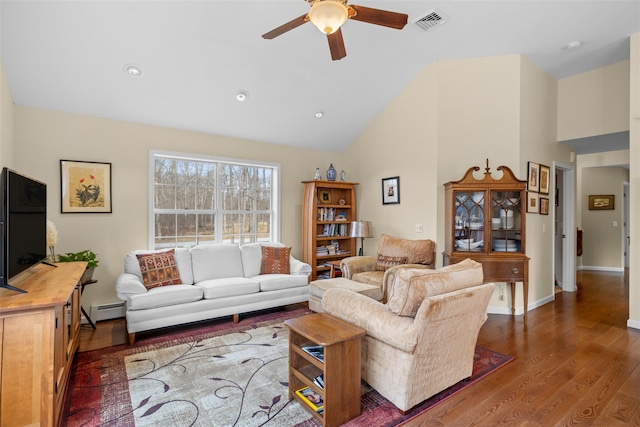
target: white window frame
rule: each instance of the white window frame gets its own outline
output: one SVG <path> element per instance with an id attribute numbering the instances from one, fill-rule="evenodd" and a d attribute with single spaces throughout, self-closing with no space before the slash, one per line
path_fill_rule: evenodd
<path id="1" fill-rule="evenodd" d="M 281 195 L 280 173 L 281 165 L 277 163 L 265 162 L 252 160 L 211 156 L 206 155 L 158 150 L 149 150 L 149 173 L 148 178 L 149 182 L 148 189 L 149 198 L 148 203 L 148 248 L 154 251 L 155 245 L 155 161 L 157 157 L 165 157 L 178 160 L 197 161 L 201 161 L 230 164 L 244 166 L 272 168 L 272 200 L 271 204 L 272 208 L 271 223 L 271 240 L 275 242 L 280 242 L 281 222 Z M 222 233 L 217 231 L 222 229 L 222 219 L 223 215 L 226 211 L 216 208 L 215 223 L 215 243 L 222 243 Z M 221 191 L 220 180 L 216 179 L 216 204 L 221 198 Z M 218 166 L 216 169 L 218 175 L 221 172 Z"/>

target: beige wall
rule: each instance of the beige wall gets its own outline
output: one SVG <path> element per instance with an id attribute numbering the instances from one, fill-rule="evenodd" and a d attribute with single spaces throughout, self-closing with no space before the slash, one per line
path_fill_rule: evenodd
<path id="1" fill-rule="evenodd" d="M 13 101 L 7 79 L 1 61 L 0 63 L 0 166 L 7 167 L 12 167 L 13 125 Z"/>
<path id="2" fill-rule="evenodd" d="M 562 141 L 629 130 L 629 97 L 630 65 L 629 61 L 623 61 L 612 65 L 560 80 L 558 91 L 558 140 Z"/>
<path id="3" fill-rule="evenodd" d="M 359 220 L 372 220 L 375 238 L 365 240 L 365 255 L 375 255 L 379 236 L 384 233 L 411 239 L 436 239 L 437 231 L 436 219 L 439 209 L 437 198 L 437 178 L 438 164 L 436 143 L 437 139 L 437 92 L 436 67 L 427 67 L 403 90 L 348 148 L 344 154 L 348 177 L 360 182 L 357 191 Z M 400 176 L 400 204 L 382 205 L 382 178 Z M 415 224 L 423 224 L 423 233 L 416 233 Z M 437 252 L 441 251 L 443 246 L 437 245 Z"/>
<path id="4" fill-rule="evenodd" d="M 582 191 L 579 200 L 579 208 L 581 212 L 583 235 L 583 247 L 582 264 L 584 268 L 612 270 L 622 271 L 623 265 L 623 221 L 624 217 L 623 208 L 623 183 L 628 182 L 629 174 L 628 169 L 617 167 L 590 167 L 582 170 Z M 614 195 L 615 199 L 614 210 L 588 210 L 589 195 Z"/>
<path id="5" fill-rule="evenodd" d="M 556 118 L 557 80 L 520 56 L 499 57 L 442 61 L 427 67 L 413 79 L 405 89 L 366 129 L 345 153 L 345 161 L 361 183 L 359 191 L 359 217 L 374 220 L 375 235 L 388 233 L 407 238 L 430 238 L 436 240 L 437 265 L 441 265 L 444 237 L 444 183 L 461 178 L 470 167 L 477 166 L 484 168 L 487 157 L 494 172 L 499 165 L 509 166 L 517 176 L 525 179 L 528 159 L 550 165 L 555 160 L 568 158 L 569 148 L 556 143 Z M 536 232 L 542 221 L 548 222 L 550 231 L 551 217 L 528 215 L 526 219 L 534 224 L 527 235 L 527 253 L 532 255 L 530 278 L 530 303 L 549 300 L 553 294 L 552 260 L 550 251 L 551 233 L 539 238 Z M 398 205 L 381 205 L 380 178 L 400 175 L 402 202 Z M 490 304 L 493 311 L 508 313 L 507 302 L 494 297 Z M 366 255 L 376 254 L 377 241 L 374 237 L 365 243 Z M 416 223 L 424 224 L 424 234 L 414 232 Z M 519 285 L 516 298 L 522 310 L 522 291 Z"/>
<path id="6" fill-rule="evenodd" d="M 87 308 L 92 304 L 115 302 L 114 280 L 122 272 L 124 255 L 132 249 L 146 248 L 148 243 L 148 158 L 150 149 L 175 151 L 231 158 L 254 159 L 281 164 L 282 217 L 281 228 L 281 240 L 292 247 L 294 256 L 301 257 L 301 218 L 302 180 L 312 179 L 315 167 L 320 167 L 324 174 L 331 161 L 338 170 L 345 168 L 341 154 L 282 146 L 97 118 L 33 108 L 15 106 L 14 111 L 14 169 L 48 183 L 48 215 L 59 231 L 58 253 L 90 249 L 98 254 L 101 264 L 94 274 L 99 283 L 86 289 L 83 303 Z M 112 163 L 113 214 L 60 214 L 60 159 L 107 162 Z"/>
<path id="7" fill-rule="evenodd" d="M 630 236 L 640 236 L 640 32 L 631 36 L 630 69 L 630 115 L 629 119 L 630 135 L 630 175 L 629 179 L 630 183 Z M 640 238 L 635 237 L 630 240 L 629 277 L 629 318 L 628 325 L 640 330 Z"/>

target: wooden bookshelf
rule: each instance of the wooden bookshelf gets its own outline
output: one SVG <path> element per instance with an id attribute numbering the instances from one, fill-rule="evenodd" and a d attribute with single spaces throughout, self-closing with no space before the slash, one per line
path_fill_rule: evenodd
<path id="1" fill-rule="evenodd" d="M 357 220 L 356 213 L 356 204 L 355 187 L 359 183 L 338 182 L 332 181 L 317 180 L 301 182 L 305 185 L 304 194 L 302 216 L 303 261 L 312 266 L 311 280 L 316 280 L 319 274 L 328 273 L 330 269 L 325 263 L 356 255 L 356 239 L 350 237 L 351 222 Z M 335 248 L 335 252 L 326 252 L 329 248 Z"/>
<path id="2" fill-rule="evenodd" d="M 325 427 L 339 426 L 358 416 L 361 410 L 361 400 L 360 396 L 361 382 L 361 338 L 365 335 L 366 330 L 325 313 L 318 313 L 284 321 L 285 325 L 290 329 L 289 350 L 289 397 L 295 399 L 304 407 Z M 299 398 L 295 391 L 307 385 L 324 399 L 324 411 L 320 414 Z M 324 363 L 303 350 L 302 347 L 309 345 L 324 345 Z M 324 374 L 324 388 L 320 388 L 313 381 L 313 377 Z"/>

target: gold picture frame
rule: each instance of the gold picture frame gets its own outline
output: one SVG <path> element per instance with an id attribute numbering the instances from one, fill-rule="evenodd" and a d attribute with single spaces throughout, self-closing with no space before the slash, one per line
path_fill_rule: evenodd
<path id="1" fill-rule="evenodd" d="M 549 215 L 549 198 L 540 197 L 539 200 L 539 204 L 540 214 L 543 215 Z"/>
<path id="2" fill-rule="evenodd" d="M 332 191 L 330 190 L 326 190 L 320 189 L 318 192 L 318 202 L 321 204 L 331 204 L 332 202 Z"/>
<path id="3" fill-rule="evenodd" d="M 615 195 L 589 195 L 588 198 L 589 210 L 615 210 Z"/>
<path id="4" fill-rule="evenodd" d="M 61 213 L 112 213 L 111 163 L 68 160 L 60 160 L 61 188 Z"/>
<path id="5" fill-rule="evenodd" d="M 550 167 L 545 165 L 539 164 L 539 193 L 541 194 L 548 195 L 550 192 Z"/>

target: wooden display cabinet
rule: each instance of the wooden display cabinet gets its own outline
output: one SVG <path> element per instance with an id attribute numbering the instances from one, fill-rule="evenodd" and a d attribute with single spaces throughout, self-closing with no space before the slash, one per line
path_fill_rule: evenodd
<path id="1" fill-rule="evenodd" d="M 511 170 L 505 166 L 499 166 L 495 173 L 497 180 L 493 177 L 487 160 L 484 176 L 480 179 L 474 178 L 474 172 L 481 171 L 478 166 L 469 169 L 461 180 L 445 183 L 445 250 L 443 254 L 443 265 L 453 264 L 469 258 L 483 264 L 484 280 L 488 282 L 509 282 L 511 289 L 511 312 L 515 315 L 515 283 L 523 282 L 524 316 L 526 320 L 528 300 L 528 263 L 529 259 L 526 255 L 526 181 L 517 179 Z"/>
<path id="2" fill-rule="evenodd" d="M 314 181 L 304 181 L 304 192 L 302 216 L 302 227 L 303 261 L 309 264 L 312 268 L 310 280 L 315 280 L 321 276 L 328 276 L 331 266 L 326 263 L 355 255 L 356 239 L 350 237 L 351 222 L 356 220 L 356 204 L 355 187 L 358 183 L 337 182 L 333 181 L 316 180 Z"/>
<path id="3" fill-rule="evenodd" d="M 86 267 L 86 262 L 58 263 L 56 268 L 40 264 L 22 275 L 20 283 L 14 284 L 28 292 L 23 294 L 0 288 L 0 426 L 23 426 L 27 425 L 54 426 L 58 424 L 73 359 L 79 345 L 80 333 L 80 299 L 79 280 Z"/>
<path id="4" fill-rule="evenodd" d="M 296 400 L 306 409 L 325 427 L 339 426 L 360 415 L 361 407 L 361 339 L 366 334 L 366 330 L 325 313 L 318 313 L 287 320 L 283 323 L 290 329 L 289 346 L 289 398 Z M 324 411 L 319 414 L 297 396 L 294 392 L 304 387 L 310 387 L 324 399 Z M 304 351 L 302 347 L 309 345 L 324 345 L 324 363 Z M 324 388 L 320 388 L 313 381 L 313 377 L 322 374 L 324 379 Z"/>

